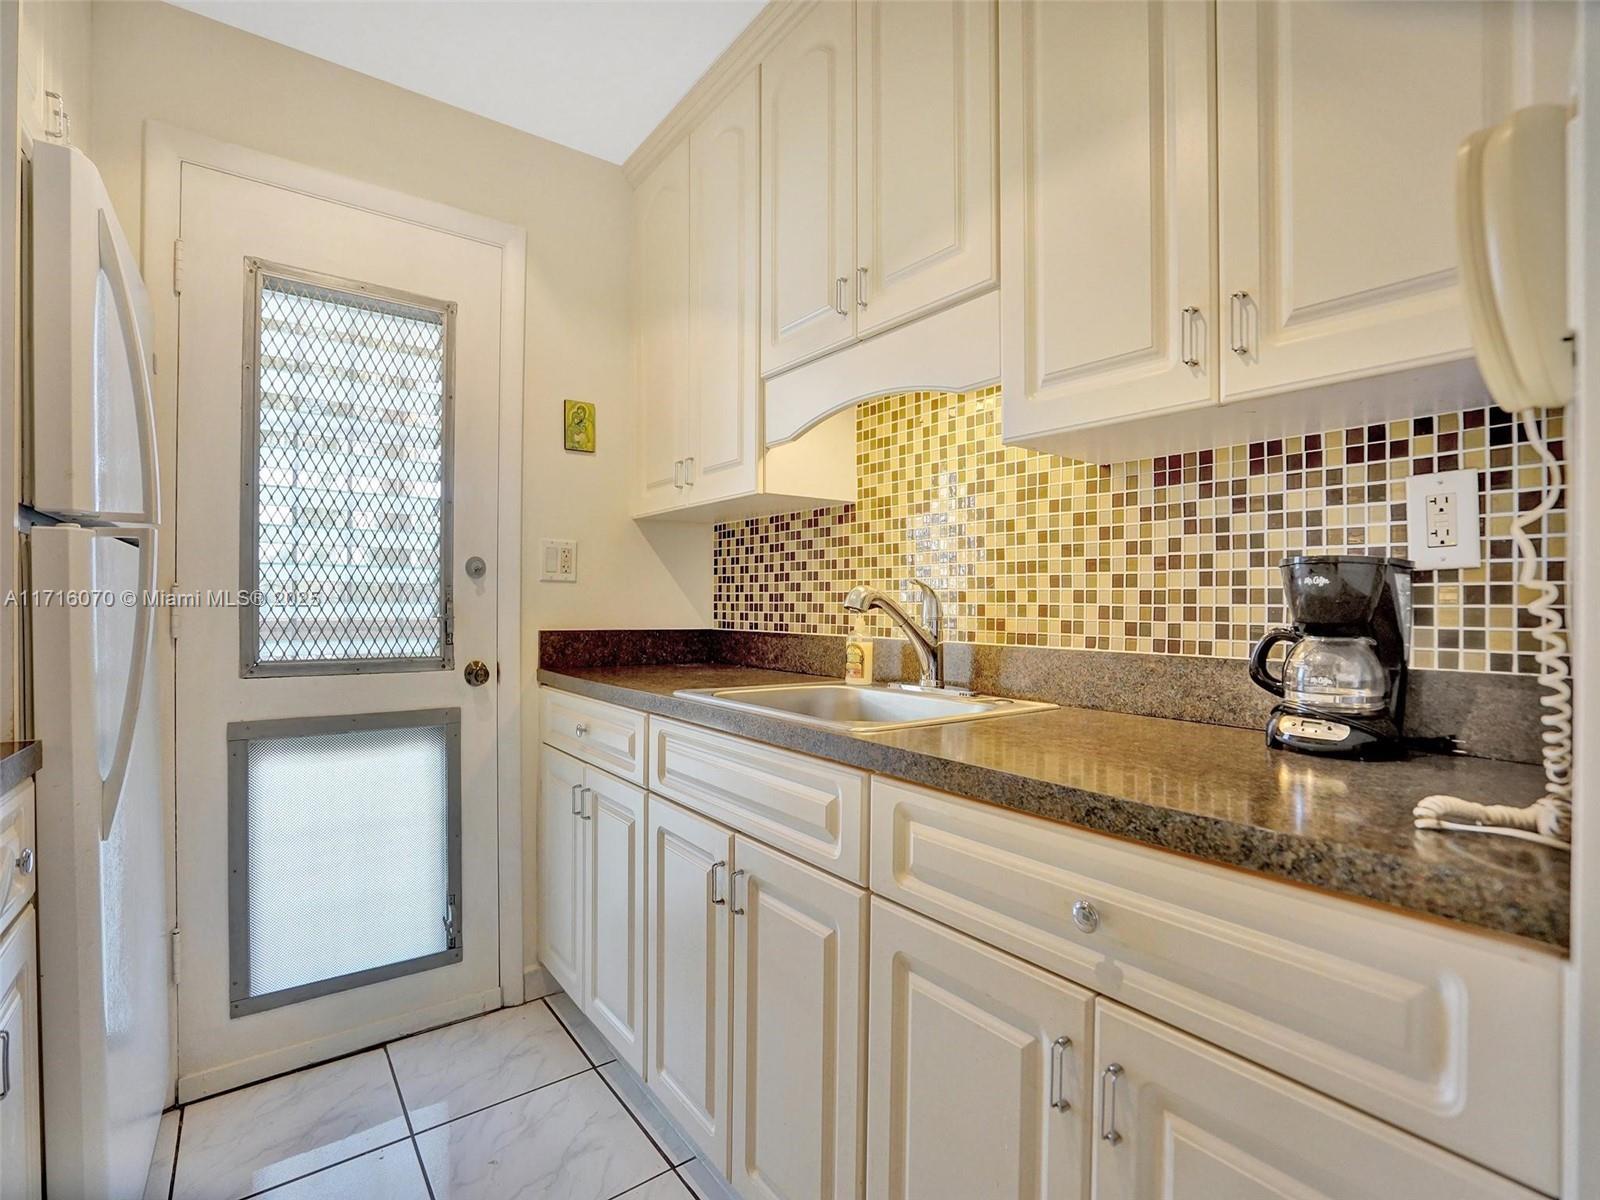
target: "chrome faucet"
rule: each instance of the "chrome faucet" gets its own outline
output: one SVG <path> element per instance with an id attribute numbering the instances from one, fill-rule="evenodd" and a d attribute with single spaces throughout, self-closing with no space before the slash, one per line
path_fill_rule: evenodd
<path id="1" fill-rule="evenodd" d="M 921 592 L 922 619 L 920 623 L 893 595 L 877 589 L 858 586 L 849 591 L 843 606 L 850 612 L 865 613 L 875 608 L 881 610 L 903 630 L 916 652 L 921 670 L 920 686 L 927 688 L 944 688 L 944 667 L 941 641 L 943 630 L 940 602 L 937 593 L 924 581 L 913 579 L 907 583 Z"/>

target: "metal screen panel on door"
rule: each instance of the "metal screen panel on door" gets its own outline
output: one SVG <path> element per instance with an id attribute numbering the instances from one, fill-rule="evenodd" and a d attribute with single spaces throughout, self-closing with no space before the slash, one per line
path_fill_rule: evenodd
<path id="1" fill-rule="evenodd" d="M 235 1017 L 461 961 L 459 708 L 423 711 L 244 722 L 229 725 L 230 1002 Z"/>
<path id="2" fill-rule="evenodd" d="M 246 259 L 243 497 L 241 532 L 241 671 L 248 676 L 440 669 L 453 666 L 450 589 L 454 304 Z"/>

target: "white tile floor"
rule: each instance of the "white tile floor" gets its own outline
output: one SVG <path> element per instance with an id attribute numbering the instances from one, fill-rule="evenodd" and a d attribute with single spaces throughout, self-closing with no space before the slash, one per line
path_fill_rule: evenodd
<path id="1" fill-rule="evenodd" d="M 274 1200 L 634 1200 L 725 1200 L 726 1189 L 665 1119 L 639 1083 L 564 993 L 543 998 L 185 1106 L 166 1115 L 145 1200 L 232 1200 L 265 1195 Z"/>

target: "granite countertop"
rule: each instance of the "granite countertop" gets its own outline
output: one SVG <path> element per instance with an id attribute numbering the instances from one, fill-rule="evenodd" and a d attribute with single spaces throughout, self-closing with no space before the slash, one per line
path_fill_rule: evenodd
<path id="1" fill-rule="evenodd" d="M 0 794 L 8 792 L 24 780 L 36 774 L 42 764 L 42 745 L 37 741 L 0 741 Z"/>
<path id="2" fill-rule="evenodd" d="M 1414 801 L 1435 792 L 1500 802 L 1540 795 L 1544 779 L 1538 766 L 1456 756 L 1420 755 L 1404 762 L 1370 763 L 1323 759 L 1268 749 L 1257 731 L 1071 707 L 1006 717 L 869 734 L 834 732 L 676 697 L 678 689 L 824 681 L 823 677 L 722 665 L 540 669 L 539 682 L 595 698 L 676 718 L 1144 844 L 1453 922 L 1566 948 L 1569 936 L 1570 860 L 1566 853 L 1506 838 L 1420 831 L 1410 824 Z"/>

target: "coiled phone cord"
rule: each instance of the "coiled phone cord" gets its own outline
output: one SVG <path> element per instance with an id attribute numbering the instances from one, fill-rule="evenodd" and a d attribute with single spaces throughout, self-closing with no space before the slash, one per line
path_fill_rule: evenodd
<path id="1" fill-rule="evenodd" d="M 1416 828 L 1505 835 L 1570 851 L 1573 738 L 1571 691 L 1566 638 L 1558 605 L 1559 587 L 1543 576 L 1529 530 L 1553 510 L 1559 499 L 1563 482 L 1561 465 L 1547 444 L 1534 409 L 1522 412 L 1522 425 L 1527 442 L 1536 450 L 1544 466 L 1544 484 L 1540 504 L 1514 518 L 1511 531 L 1519 553 L 1518 587 L 1536 594 L 1526 607 L 1539 623 L 1531 632 L 1542 648 L 1535 654 L 1545 691 L 1539 700 L 1543 708 L 1542 757 L 1547 782 L 1543 796 L 1529 806 L 1485 805 L 1446 795 L 1429 795 L 1413 808 Z"/>

